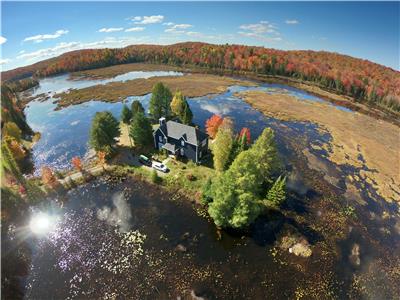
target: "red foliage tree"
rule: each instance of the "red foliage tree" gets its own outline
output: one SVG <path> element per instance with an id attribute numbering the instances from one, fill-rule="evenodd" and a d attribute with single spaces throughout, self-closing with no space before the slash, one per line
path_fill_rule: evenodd
<path id="1" fill-rule="evenodd" d="M 242 136 L 246 136 L 246 141 L 247 145 L 250 145 L 251 141 L 251 138 L 250 129 L 246 127 L 245 127 L 243 128 L 242 128 L 240 132 L 239 137 L 241 139 L 244 137 Z"/>
<path id="2" fill-rule="evenodd" d="M 213 116 L 209 118 L 206 122 L 206 129 L 207 133 L 211 138 L 215 138 L 216 135 L 219 127 L 222 123 L 223 122 L 223 118 L 221 116 L 217 115 L 213 115 Z"/>

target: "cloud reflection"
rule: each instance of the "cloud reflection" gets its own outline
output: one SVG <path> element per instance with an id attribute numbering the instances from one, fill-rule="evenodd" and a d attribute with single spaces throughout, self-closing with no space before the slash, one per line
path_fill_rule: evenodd
<path id="1" fill-rule="evenodd" d="M 114 226 L 118 226 L 120 232 L 128 232 L 131 227 L 131 220 L 132 218 L 131 209 L 123 192 L 119 192 L 113 195 L 113 207 L 105 206 L 97 211 L 97 217 L 99 220 L 106 221 L 109 225 Z"/>

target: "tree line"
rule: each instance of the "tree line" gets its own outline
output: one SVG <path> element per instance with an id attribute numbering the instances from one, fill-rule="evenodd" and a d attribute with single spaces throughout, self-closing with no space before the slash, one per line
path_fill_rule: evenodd
<path id="1" fill-rule="evenodd" d="M 287 51 L 240 45 L 217 45 L 187 42 L 168 46 L 154 45 L 134 45 L 119 49 L 94 49 L 75 51 L 29 66 L 3 72 L 3 80 L 9 80 L 18 79 L 31 76 L 42 77 L 68 72 L 97 68 L 119 64 L 139 62 L 144 62 L 166 64 L 177 66 L 199 67 L 214 72 L 222 71 L 227 72 L 233 72 L 246 75 L 247 73 L 264 75 L 283 76 L 315 83 L 321 87 L 342 94 L 351 96 L 357 101 L 373 104 L 394 111 L 400 111 L 400 73 L 392 69 L 366 60 L 359 59 L 344 55 L 322 51 Z"/>

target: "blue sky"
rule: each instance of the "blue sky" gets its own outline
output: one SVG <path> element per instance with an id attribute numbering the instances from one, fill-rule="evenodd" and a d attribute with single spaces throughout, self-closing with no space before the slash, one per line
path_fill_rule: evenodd
<path id="1" fill-rule="evenodd" d="M 26 65 L 73 50 L 85 48 L 120 47 L 132 44 L 169 44 L 182 41 L 201 41 L 213 43 L 233 43 L 262 46 L 284 50 L 299 49 L 324 50 L 336 52 L 370 60 L 399 70 L 399 24 L 400 2 L 225 2 L 175 2 L 171 3 L 139 2 L 1 2 L 1 68 L 5 70 Z"/>

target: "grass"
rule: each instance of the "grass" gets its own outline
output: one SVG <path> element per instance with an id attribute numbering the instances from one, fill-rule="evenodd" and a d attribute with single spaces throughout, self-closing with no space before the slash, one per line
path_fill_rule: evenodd
<path id="1" fill-rule="evenodd" d="M 347 165 L 363 169 L 359 172 L 361 179 L 372 185 L 383 198 L 389 202 L 398 201 L 400 192 L 400 176 L 398 170 L 398 149 L 400 149 L 399 130 L 398 126 L 382 120 L 377 121 L 374 117 L 359 113 L 350 113 L 338 109 L 328 103 L 320 103 L 304 100 L 300 101 L 293 96 L 282 94 L 270 94 L 260 91 L 248 91 L 237 94 L 255 108 L 267 115 L 282 120 L 292 120 L 316 123 L 333 137 L 328 146 L 329 160 L 339 165 Z M 308 160 L 311 167 L 312 160 Z"/>
<path id="2" fill-rule="evenodd" d="M 210 165 L 210 161 L 208 161 L 203 165 L 197 165 L 191 161 L 186 163 L 178 160 L 170 160 L 167 165 L 170 170 L 169 174 L 163 178 L 165 186 L 176 189 L 179 189 L 181 193 L 193 198 L 198 201 L 200 200 L 201 192 L 203 187 L 206 183 L 208 179 L 216 176 L 216 171 Z"/>
<path id="3" fill-rule="evenodd" d="M 103 85 L 97 85 L 81 89 L 75 89 L 55 95 L 61 99 L 57 103 L 57 109 L 71 105 L 78 104 L 93 100 L 97 100 L 111 102 L 117 102 L 130 96 L 141 96 L 150 93 L 154 85 L 159 82 L 162 82 L 169 87 L 172 92 L 179 90 L 187 97 L 196 97 L 225 92 L 229 86 L 235 85 L 250 86 L 255 86 L 256 84 L 248 81 L 213 75 L 199 74 L 192 74 L 183 76 L 175 76 L 153 77 L 146 79 L 141 78 L 122 82 L 113 82 Z"/>

